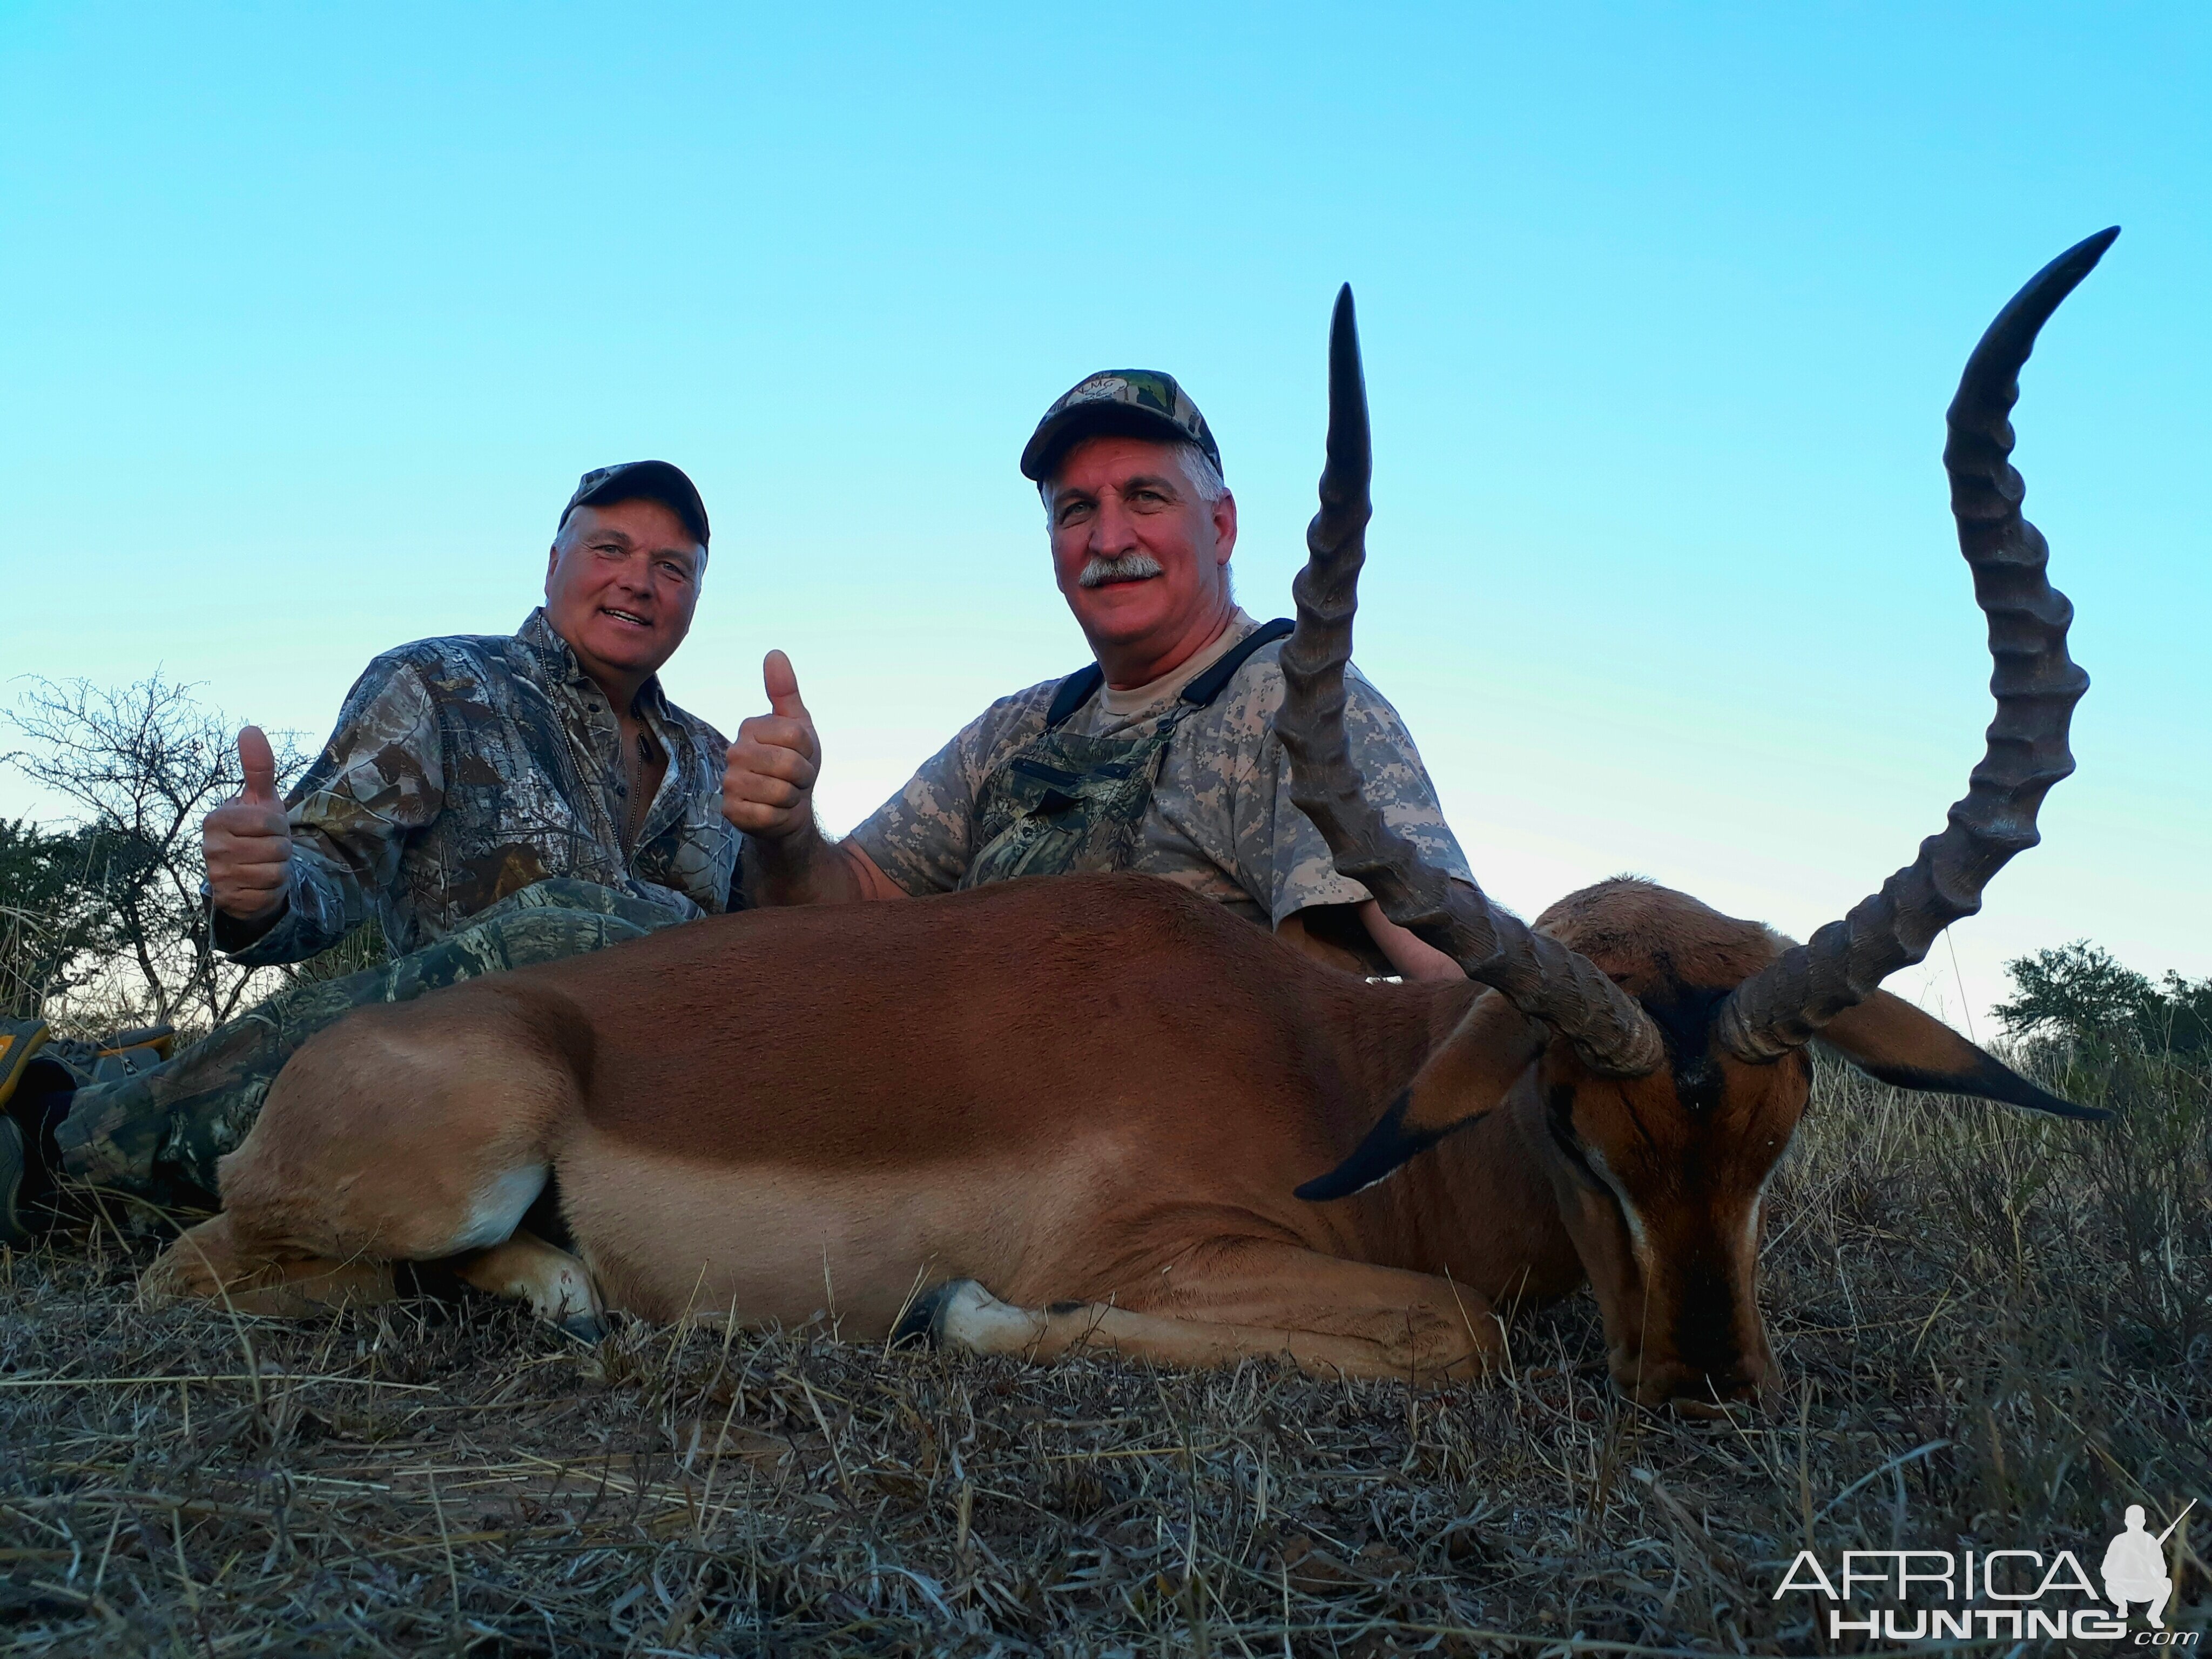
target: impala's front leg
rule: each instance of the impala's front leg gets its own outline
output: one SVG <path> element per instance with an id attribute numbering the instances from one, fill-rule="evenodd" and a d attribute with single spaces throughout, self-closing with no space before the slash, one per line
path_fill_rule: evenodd
<path id="1" fill-rule="evenodd" d="M 1104 1303 L 1060 1303 L 1038 1311 L 1002 1303 L 974 1279 L 951 1280 L 918 1302 L 899 1328 L 902 1337 L 927 1337 L 943 1346 L 1048 1360 L 1079 1348 L 1107 1349 L 1181 1368 L 1218 1367 L 1246 1358 L 1286 1357 L 1309 1372 L 1425 1382 L 1480 1376 L 1503 1362 L 1505 1346 L 1498 1320 L 1487 1300 L 1442 1278 L 1349 1261 L 1285 1243 L 1240 1241 L 1206 1251 L 1202 1265 L 1176 1272 L 1173 1295 L 1150 1310 Z"/>
<path id="2" fill-rule="evenodd" d="M 536 1315 L 583 1339 L 595 1340 L 605 1332 L 602 1307 L 586 1265 L 575 1256 L 549 1243 L 526 1229 L 519 1229 L 506 1240 L 486 1249 L 456 1257 L 447 1264 L 460 1280 L 492 1295 L 527 1303 Z"/>

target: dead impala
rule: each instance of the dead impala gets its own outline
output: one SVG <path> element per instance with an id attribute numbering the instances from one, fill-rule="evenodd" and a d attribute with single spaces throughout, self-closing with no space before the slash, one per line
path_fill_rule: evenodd
<path id="1" fill-rule="evenodd" d="M 1594 1286 L 1617 1387 L 1638 1401 L 1706 1402 L 1755 1395 L 1773 1370 L 1757 1298 L 1764 1189 L 1806 1106 L 1815 1039 L 1889 1083 L 2090 1119 L 1877 986 L 1925 952 L 2013 854 L 2034 843 L 2039 800 L 2073 767 L 2065 734 L 2087 679 L 2064 651 L 2070 607 L 2046 582 L 2044 539 L 2022 517 L 2008 416 L 2037 331 L 2114 238 L 2107 230 L 2062 255 L 2009 302 L 1973 352 L 1948 415 L 1952 504 L 1994 653 L 1996 715 L 1968 793 L 1909 866 L 1802 945 L 1644 881 L 1609 880 L 1559 902 L 1531 928 L 1430 868 L 1364 803 L 1342 738 L 1343 682 L 1369 507 L 1370 429 L 1348 289 L 1332 325 L 1328 446 L 1278 728 L 1295 764 L 1296 799 L 1390 917 L 1459 960 L 1467 984 L 1370 984 L 1312 962 L 1206 900 L 1140 874 L 1023 879 L 915 903 L 751 911 L 355 1013 L 307 1045 L 280 1075 L 255 1129 L 220 1169 L 224 1212 L 183 1236 L 155 1269 L 155 1286 L 271 1313 L 396 1294 L 395 1263 L 444 1262 L 469 1282 L 580 1322 L 610 1307 L 660 1321 L 692 1310 L 764 1325 L 833 1316 L 844 1334 L 878 1340 L 902 1328 L 971 1349 L 1048 1357 L 1088 1344 L 1184 1365 L 1273 1353 L 1352 1375 L 1431 1377 L 1479 1370 L 1504 1352 L 1497 1307 Z M 550 1179 L 570 1250 L 520 1229 Z"/>

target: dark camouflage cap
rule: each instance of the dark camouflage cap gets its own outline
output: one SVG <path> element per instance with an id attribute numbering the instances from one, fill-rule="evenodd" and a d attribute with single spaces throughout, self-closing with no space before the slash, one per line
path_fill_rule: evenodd
<path id="1" fill-rule="evenodd" d="M 1173 377 L 1155 370 L 1101 371 L 1084 380 L 1055 401 L 1042 417 L 1022 453 L 1020 469 L 1025 477 L 1042 483 L 1067 448 L 1079 439 L 1103 434 L 1133 435 L 1194 442 L 1218 471 L 1221 465 L 1218 448 L 1201 413 Z"/>
<path id="2" fill-rule="evenodd" d="M 559 525 L 563 526 L 577 507 L 641 499 L 656 501 L 672 508 L 703 550 L 709 541 L 708 519 L 698 490 L 682 470 L 663 460 L 642 460 L 594 469 L 584 474 L 561 515 Z"/>

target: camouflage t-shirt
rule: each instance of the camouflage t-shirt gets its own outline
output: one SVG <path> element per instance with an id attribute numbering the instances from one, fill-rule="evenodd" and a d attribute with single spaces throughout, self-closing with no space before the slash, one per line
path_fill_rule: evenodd
<path id="1" fill-rule="evenodd" d="M 1273 726 L 1284 691 L 1278 641 L 1256 651 L 1210 707 L 1188 714 L 1171 735 L 1139 832 L 1133 868 L 1172 879 L 1270 927 L 1307 907 L 1362 902 L 1370 896 L 1361 884 L 1337 873 L 1323 837 L 1290 799 L 1290 765 Z M 1042 731 L 1059 681 L 1048 681 L 998 701 L 960 732 L 849 837 L 897 884 L 913 896 L 954 890 L 976 849 L 976 806 L 985 780 Z M 1352 757 L 1388 821 L 1449 876 L 1473 879 L 1411 737 L 1394 708 L 1354 669 L 1347 673 L 1346 726 Z M 1258 625 L 1240 610 L 1221 639 L 1168 677 L 1143 688 L 1096 692 L 1060 729 L 1082 736 L 1138 735 L 1172 712 L 1180 690 Z"/>
<path id="2" fill-rule="evenodd" d="M 364 920 L 378 921 L 393 952 L 408 952 L 447 937 L 470 917 L 520 889 L 553 876 L 584 879 L 656 902 L 687 918 L 732 908 L 742 836 L 720 813 L 726 742 L 716 729 L 666 701 L 656 677 L 640 693 L 635 708 L 666 756 L 667 766 L 629 855 L 621 846 L 629 794 L 616 712 L 538 608 L 514 636 L 453 636 L 412 642 L 374 659 L 348 695 L 331 739 L 287 800 L 293 841 L 287 908 L 268 931 L 246 939 L 245 927 L 216 913 L 215 943 L 248 965 L 299 961 L 330 946 Z"/>

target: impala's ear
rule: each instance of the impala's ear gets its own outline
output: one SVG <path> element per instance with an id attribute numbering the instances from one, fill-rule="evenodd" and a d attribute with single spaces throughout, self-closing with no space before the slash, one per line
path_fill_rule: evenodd
<path id="1" fill-rule="evenodd" d="M 1295 1189 L 1297 1198 L 1319 1202 L 1346 1197 L 1382 1180 L 1412 1157 L 1498 1107 L 1511 1086 L 1543 1050 L 1546 1028 L 1528 1019 L 1497 992 L 1486 989 L 1355 1149 L 1336 1169 Z"/>
<path id="2" fill-rule="evenodd" d="M 2078 1105 L 2051 1094 L 2026 1079 L 1937 1020 L 1891 994 L 1876 991 L 1870 998 L 1831 1019 L 1820 1031 L 1817 1038 L 1879 1080 L 1910 1091 L 1971 1095 L 2081 1121 L 2105 1121 L 2113 1115 L 2107 1110 Z"/>

